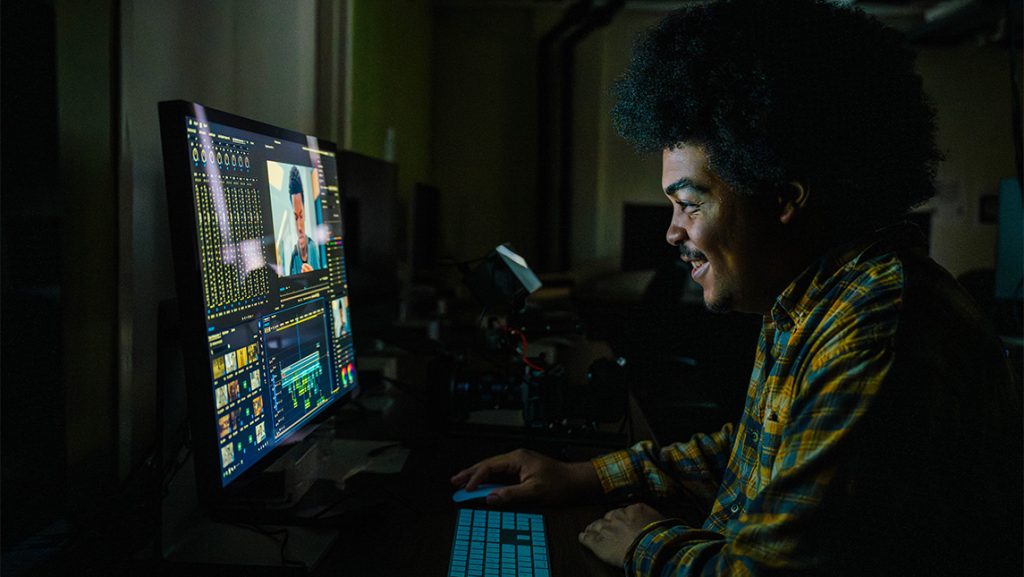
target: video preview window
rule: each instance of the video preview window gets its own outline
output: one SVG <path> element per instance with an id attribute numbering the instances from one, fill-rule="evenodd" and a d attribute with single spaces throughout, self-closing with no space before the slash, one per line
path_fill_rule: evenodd
<path id="1" fill-rule="evenodd" d="M 320 204 L 320 182 L 312 167 L 269 161 L 267 165 L 271 204 L 274 217 L 274 239 L 277 264 L 275 268 L 278 275 L 283 277 L 297 275 L 327 268 L 325 244 L 329 236 L 328 227 L 324 226 Z"/>

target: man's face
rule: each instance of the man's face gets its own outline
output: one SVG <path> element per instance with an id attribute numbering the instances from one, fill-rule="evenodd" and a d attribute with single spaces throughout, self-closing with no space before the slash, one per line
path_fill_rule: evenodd
<path id="1" fill-rule="evenodd" d="M 686 145 L 663 151 L 662 187 L 673 206 L 673 217 L 666 234 L 666 241 L 680 249 L 681 259 L 692 265 L 691 277 L 702 286 L 705 305 L 712 311 L 721 312 L 735 310 L 750 312 L 765 312 L 765 290 L 771 276 L 763 270 L 768 259 L 763 258 L 770 250 L 771 236 L 768 232 L 772 216 L 749 197 L 740 195 L 710 169 L 705 153 L 700 147 Z"/>
<path id="2" fill-rule="evenodd" d="M 296 230 L 300 255 L 302 261 L 307 261 L 308 257 L 308 246 L 307 239 L 304 228 L 305 224 L 304 215 L 304 207 L 302 195 L 296 194 L 292 194 L 291 198 L 293 206 L 296 225 Z"/>

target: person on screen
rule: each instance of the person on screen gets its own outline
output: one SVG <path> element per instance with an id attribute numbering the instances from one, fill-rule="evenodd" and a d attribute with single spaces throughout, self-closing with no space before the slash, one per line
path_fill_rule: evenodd
<path id="1" fill-rule="evenodd" d="M 902 222 L 907 211 L 934 195 L 933 179 L 940 156 L 935 143 L 935 119 L 904 37 L 863 13 L 825 0 L 724 0 L 674 12 L 642 36 L 619 84 L 612 117 L 619 132 L 639 150 L 662 155 L 661 189 L 674 211 L 665 236 L 690 266 L 709 310 L 761 314 L 762 328 L 742 417 L 718 430 L 659 448 L 649 441 L 585 462 L 568 464 L 524 449 L 486 459 L 453 475 L 451 483 L 473 490 L 482 482 L 513 482 L 487 496 L 488 504 L 559 503 L 581 498 L 633 502 L 592 522 L 578 535 L 581 544 L 629 575 L 1017 575 L 1022 563 L 1021 402 L 1001 346 L 964 290 L 928 256 L 922 235 Z M 679 519 L 661 513 L 667 508 L 694 512 Z"/>
<path id="2" fill-rule="evenodd" d="M 315 241 L 306 234 L 304 208 L 304 193 L 301 178 L 297 167 L 292 167 L 289 180 L 289 192 L 293 207 L 295 220 L 297 241 L 292 253 L 290 265 L 290 275 L 305 273 L 321 268 L 319 261 L 319 252 Z"/>
<path id="3" fill-rule="evenodd" d="M 334 321 L 334 330 L 335 338 L 339 338 L 347 332 L 348 318 L 348 306 L 347 308 L 348 296 L 333 300 L 332 305 Z"/>

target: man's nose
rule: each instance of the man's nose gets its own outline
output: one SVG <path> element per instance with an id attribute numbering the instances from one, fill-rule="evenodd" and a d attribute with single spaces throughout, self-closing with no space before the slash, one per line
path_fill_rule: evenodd
<path id="1" fill-rule="evenodd" d="M 666 240 L 670 245 L 677 246 L 684 242 L 687 237 L 685 228 L 679 224 L 674 217 L 670 222 L 670 224 L 666 232 Z"/>

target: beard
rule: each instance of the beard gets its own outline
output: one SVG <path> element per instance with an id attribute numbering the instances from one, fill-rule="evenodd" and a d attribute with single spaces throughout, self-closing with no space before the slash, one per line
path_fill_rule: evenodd
<path id="1" fill-rule="evenodd" d="M 728 313 L 733 311 L 733 299 L 731 295 L 727 294 L 710 301 L 706 299 L 704 301 L 705 306 L 708 311 L 713 313 L 720 314 Z"/>
<path id="2" fill-rule="evenodd" d="M 725 294 L 720 294 L 713 300 L 704 299 L 705 306 L 708 311 L 719 314 L 733 311 L 734 299 L 731 293 L 726 292 Z M 699 250 L 690 248 L 684 245 L 679 245 L 678 248 L 681 256 L 693 260 L 700 260 L 706 262 L 710 262 L 705 254 Z"/>

